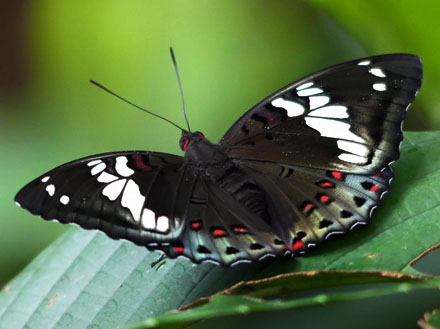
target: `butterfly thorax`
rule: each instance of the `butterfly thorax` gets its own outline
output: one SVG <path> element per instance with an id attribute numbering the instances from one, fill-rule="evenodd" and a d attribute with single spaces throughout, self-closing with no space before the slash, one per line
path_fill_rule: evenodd
<path id="1" fill-rule="evenodd" d="M 246 175 L 226 154 L 223 149 L 207 140 L 199 131 L 195 133 L 182 133 L 181 144 L 185 152 L 185 162 L 203 172 L 203 175 L 244 206 L 250 211 L 268 221 L 267 206 L 263 191 L 250 176 Z"/>
<path id="2" fill-rule="evenodd" d="M 213 165 L 223 163 L 229 160 L 229 157 L 216 145 L 212 143 L 207 139 L 206 139 L 202 133 L 198 132 L 192 133 L 188 133 L 184 132 L 180 141 L 181 148 L 184 150 L 185 154 L 184 158 L 186 163 L 191 165 L 202 170 L 206 169 Z"/>

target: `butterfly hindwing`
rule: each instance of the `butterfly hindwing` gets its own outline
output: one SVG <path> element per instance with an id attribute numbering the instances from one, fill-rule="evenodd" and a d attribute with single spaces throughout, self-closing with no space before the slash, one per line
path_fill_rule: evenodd
<path id="1" fill-rule="evenodd" d="M 276 162 L 312 168 L 348 171 L 367 174 L 378 171 L 399 157 L 398 147 L 402 139 L 401 125 L 409 106 L 420 88 L 422 76 L 422 67 L 419 57 L 407 54 L 392 54 L 365 58 L 332 66 L 302 79 L 284 88 L 257 104 L 236 121 L 221 140 L 220 145 L 225 148 L 231 158 Z"/>
<path id="2" fill-rule="evenodd" d="M 368 223 L 371 217 L 372 211 L 380 204 L 382 196 L 388 191 L 393 174 L 389 166 L 373 175 L 368 176 L 345 173 L 337 171 L 311 169 L 300 167 L 287 166 L 275 163 L 250 161 L 243 161 L 242 165 L 245 169 L 246 173 L 260 182 L 262 187 L 265 192 L 272 218 L 276 218 L 284 239 L 290 239 L 293 252 L 302 253 L 306 252 L 308 247 L 316 245 L 332 235 L 346 233 L 358 225 Z"/>

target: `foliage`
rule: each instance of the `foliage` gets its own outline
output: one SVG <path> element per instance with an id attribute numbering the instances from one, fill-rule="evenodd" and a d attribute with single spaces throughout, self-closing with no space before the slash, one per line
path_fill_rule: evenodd
<path id="1" fill-rule="evenodd" d="M 215 142 L 239 115 L 262 98 L 297 78 L 328 65 L 366 55 L 393 52 L 412 52 L 423 58 L 425 76 L 421 91 L 410 111 L 405 126 L 414 129 L 440 129 L 439 95 L 436 89 L 440 68 L 436 48 L 439 43 L 438 5 L 433 1 L 336 1 L 318 0 L 302 1 L 226 0 L 221 2 L 136 0 L 129 3 L 112 0 L 104 2 L 38 0 L 21 9 L 27 11 L 20 26 L 24 65 L 21 88 L 16 93 L 0 97 L 2 152 L 0 198 L 2 213 L 0 220 L 0 263 L 0 286 L 8 280 L 46 245 L 65 230 L 65 226 L 47 223 L 31 216 L 13 205 L 13 196 L 20 187 L 41 173 L 57 165 L 83 156 L 115 150 L 142 149 L 178 153 L 178 131 L 122 104 L 87 83 L 93 78 L 133 101 L 182 124 L 177 85 L 167 48 L 173 45 L 179 62 L 191 125 Z M 439 133 L 405 133 L 402 157 L 394 166 L 396 179 L 369 226 L 329 242 L 303 258 L 272 261 L 226 269 L 209 264 L 195 266 L 183 259 L 163 261 L 151 267 L 157 255 L 125 242 L 111 240 L 96 232 L 71 229 L 44 251 L 0 291 L 0 328 L 111 328 L 139 323 L 139 327 L 157 326 L 177 328 L 195 320 L 214 318 L 194 324 L 194 328 L 215 327 L 243 328 L 244 321 L 253 328 L 275 326 L 358 328 L 385 327 L 413 328 L 418 319 L 422 328 L 435 327 L 440 303 L 433 276 L 438 275 L 439 211 Z M 301 273 L 265 283 L 275 286 L 285 280 L 298 280 L 294 287 L 308 287 L 287 295 L 253 295 L 249 293 L 217 295 L 182 312 L 164 313 L 220 291 L 242 280 L 264 279 L 282 273 Z M 392 275 L 396 282 L 383 283 L 389 277 L 383 271 L 412 274 L 416 277 Z M 323 287 L 327 279 L 338 277 L 339 284 Z M 359 278 L 356 286 L 349 282 Z"/>

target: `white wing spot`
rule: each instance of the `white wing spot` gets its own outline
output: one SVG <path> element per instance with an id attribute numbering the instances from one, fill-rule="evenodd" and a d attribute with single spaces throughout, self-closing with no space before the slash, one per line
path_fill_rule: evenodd
<path id="1" fill-rule="evenodd" d="M 355 228 L 356 226 L 361 225 L 365 225 L 368 223 L 364 222 L 356 222 L 352 224 L 349 229 L 351 230 Z"/>
<path id="2" fill-rule="evenodd" d="M 296 88 L 297 91 L 300 90 L 308 88 L 314 84 L 313 82 L 308 82 L 306 83 L 305 83 L 301 85 Z"/>
<path id="3" fill-rule="evenodd" d="M 19 202 L 15 201 L 15 204 L 19 207 L 21 208 L 21 204 Z"/>
<path id="4" fill-rule="evenodd" d="M 97 181 L 103 183 L 109 183 L 118 179 L 118 177 L 108 173 L 104 171 L 97 177 Z"/>
<path id="5" fill-rule="evenodd" d="M 87 166 L 94 166 L 102 162 L 102 160 L 101 160 L 97 159 L 99 160 L 93 160 L 87 163 Z"/>
<path id="6" fill-rule="evenodd" d="M 103 195 L 107 197 L 110 201 L 112 201 L 116 200 L 122 191 L 123 188 L 126 182 L 126 179 L 122 179 L 111 183 L 104 188 L 102 192 Z"/>
<path id="7" fill-rule="evenodd" d="M 106 168 L 106 164 L 104 163 L 99 163 L 98 165 L 94 166 L 91 170 L 91 175 L 93 176 L 99 173 L 105 169 Z"/>
<path id="8" fill-rule="evenodd" d="M 53 196 L 55 192 L 55 186 L 53 184 L 49 184 L 46 188 L 47 193 L 51 196 Z"/>
<path id="9" fill-rule="evenodd" d="M 365 157 L 369 154 L 369 150 L 368 147 L 363 144 L 342 140 L 338 140 L 337 143 L 339 149 L 352 153 L 359 156 Z"/>
<path id="10" fill-rule="evenodd" d="M 140 192 L 139 186 L 132 180 L 128 180 L 122 196 L 121 205 L 129 209 L 135 221 L 138 222 L 140 221 L 141 212 L 144 204 L 145 198 Z"/>
<path id="11" fill-rule="evenodd" d="M 375 76 L 383 78 L 386 77 L 386 76 L 382 69 L 378 68 L 370 68 L 368 72 Z"/>
<path id="12" fill-rule="evenodd" d="M 168 217 L 165 216 L 161 216 L 157 218 L 157 224 L 156 229 L 161 232 L 166 232 L 169 228 L 169 221 Z"/>
<path id="13" fill-rule="evenodd" d="M 356 65 L 363 66 L 369 66 L 367 65 L 371 64 L 371 60 L 365 60 L 360 62 Z"/>
<path id="14" fill-rule="evenodd" d="M 310 96 L 322 93 L 323 91 L 322 89 L 318 88 L 307 88 L 309 89 L 304 89 L 297 91 L 297 95 L 302 97 L 303 96 Z"/>
<path id="15" fill-rule="evenodd" d="M 45 183 L 46 182 L 50 179 L 50 176 L 46 176 L 42 178 L 41 181 L 41 182 Z"/>
<path id="16" fill-rule="evenodd" d="M 387 90 L 386 85 L 385 83 L 377 83 L 373 84 L 373 89 L 377 91 L 385 91 Z"/>
<path id="17" fill-rule="evenodd" d="M 142 213 L 141 224 L 143 228 L 153 230 L 151 229 L 155 229 L 155 213 L 151 210 L 147 208 L 144 208 Z"/>
<path id="18" fill-rule="evenodd" d="M 134 174 L 134 170 L 133 170 L 127 166 L 128 159 L 124 156 L 120 156 L 116 158 L 116 163 L 115 168 L 118 174 L 122 175 L 120 176 L 128 177 Z"/>
<path id="19" fill-rule="evenodd" d="M 366 163 L 368 159 L 367 158 L 351 154 L 345 153 L 343 153 L 339 155 L 338 158 L 344 161 L 357 164 L 364 164 Z"/>
<path id="20" fill-rule="evenodd" d="M 364 143 L 366 142 L 360 137 L 350 131 L 350 124 L 334 120 L 328 119 L 310 117 L 306 117 L 305 120 L 307 125 L 312 128 L 316 130 L 324 137 L 343 139 Z"/>
<path id="21" fill-rule="evenodd" d="M 271 103 L 274 107 L 281 108 L 285 109 L 287 111 L 287 115 L 290 117 L 299 116 L 303 114 L 305 110 L 303 106 L 297 102 L 286 100 L 282 98 L 278 98 L 274 100 Z"/>
<path id="22" fill-rule="evenodd" d="M 330 232 L 326 235 L 325 235 L 324 239 L 327 240 L 330 236 L 340 234 L 344 234 L 344 231 L 332 231 Z"/>
<path id="23" fill-rule="evenodd" d="M 60 198 L 60 202 L 65 205 L 66 205 L 70 202 L 70 198 L 67 196 L 66 195 L 62 195 Z"/>
<path id="24" fill-rule="evenodd" d="M 334 118 L 341 119 L 348 118 L 349 116 L 347 112 L 348 108 L 346 106 L 336 105 L 331 105 L 327 106 L 321 107 L 318 109 L 313 111 L 308 114 L 310 116 L 319 117 L 330 118 Z"/>
<path id="25" fill-rule="evenodd" d="M 330 98 L 327 96 L 311 96 L 313 97 L 309 97 L 310 109 L 311 110 L 312 110 L 325 105 L 330 101 Z"/>

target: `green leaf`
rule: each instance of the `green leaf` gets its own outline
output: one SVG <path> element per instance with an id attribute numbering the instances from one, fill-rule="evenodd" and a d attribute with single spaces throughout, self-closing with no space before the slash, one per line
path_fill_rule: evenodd
<path id="1" fill-rule="evenodd" d="M 73 229 L 59 239 L 41 254 L 15 279 L 7 285 L 5 290 L 0 295 L 0 327 L 20 328 L 27 326 L 31 328 L 41 328 L 66 327 L 85 328 L 91 324 L 98 324 L 102 327 L 112 328 L 124 323 L 135 322 L 180 306 L 206 294 L 211 294 L 236 282 L 237 278 L 248 278 L 243 267 L 227 270 L 212 264 L 193 265 L 185 259 L 169 260 L 152 268 L 150 264 L 158 258 L 158 254 L 124 241 L 115 241 L 96 231 L 87 231 L 80 229 Z"/>
<path id="2" fill-rule="evenodd" d="M 402 159 L 394 166 L 396 178 L 392 185 L 392 192 L 384 198 L 384 204 L 375 214 L 371 224 L 355 231 L 342 238 L 327 242 L 305 257 L 274 261 L 270 259 L 254 264 L 244 264 L 228 269 L 211 264 L 194 265 L 185 259 L 168 260 L 151 268 L 151 264 L 158 256 L 128 242 L 111 240 L 99 232 L 74 229 L 69 231 L 41 254 L 0 293 L 0 327 L 15 328 L 62 328 L 66 327 L 85 328 L 96 325 L 102 328 L 111 328 L 141 321 L 189 303 L 203 296 L 208 296 L 237 282 L 281 273 L 328 269 L 401 271 L 412 259 L 440 241 L 440 220 L 440 186 L 440 132 L 425 132 L 421 133 L 406 133 L 402 149 Z"/>
<path id="3" fill-rule="evenodd" d="M 198 321 L 220 317 L 267 312 L 326 305 L 331 303 L 351 301 L 400 293 L 407 293 L 412 290 L 421 289 L 439 289 L 440 281 L 429 279 L 420 279 L 406 275 L 400 275 L 396 273 L 362 272 L 311 272 L 305 273 L 290 274 L 252 282 L 239 284 L 232 288 L 208 298 L 203 299 L 182 311 L 172 312 L 156 318 L 151 318 L 142 323 L 129 328 L 134 329 L 161 328 L 183 328 Z M 291 293 L 306 290 L 314 291 L 324 288 L 328 288 L 325 292 L 318 293 L 304 297 Z M 343 286 L 354 286 L 353 290 L 341 292 Z M 331 287 L 339 289 L 328 289 Z"/>

